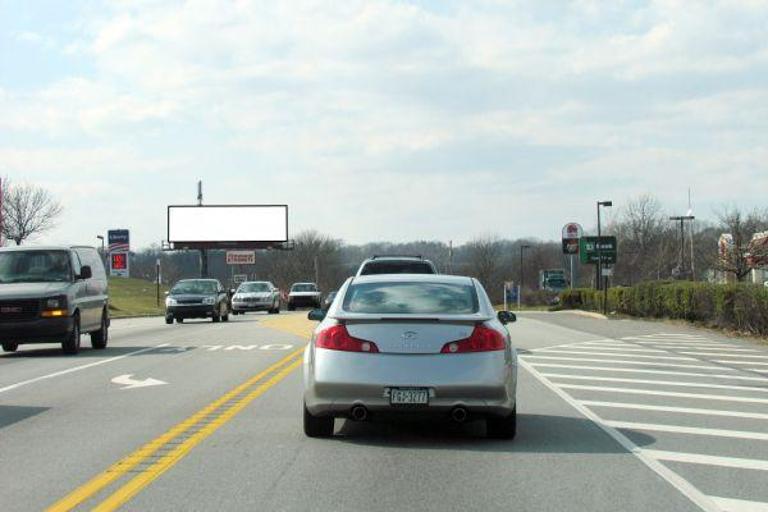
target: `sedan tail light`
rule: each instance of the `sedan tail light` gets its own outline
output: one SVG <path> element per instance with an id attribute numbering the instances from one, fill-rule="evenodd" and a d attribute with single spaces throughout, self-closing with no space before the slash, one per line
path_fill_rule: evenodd
<path id="1" fill-rule="evenodd" d="M 451 354 L 458 353 L 483 352 L 490 351 L 500 351 L 505 349 L 505 340 L 503 335 L 499 332 L 483 325 L 477 325 L 473 331 L 469 338 L 459 340 L 445 344 L 442 349 L 441 353 Z"/>
<path id="2" fill-rule="evenodd" d="M 353 352 L 357 352 L 378 353 L 379 351 L 375 343 L 365 340 L 352 337 L 348 332 L 345 325 L 339 324 L 330 327 L 318 333 L 315 340 L 315 344 L 317 348 Z"/>

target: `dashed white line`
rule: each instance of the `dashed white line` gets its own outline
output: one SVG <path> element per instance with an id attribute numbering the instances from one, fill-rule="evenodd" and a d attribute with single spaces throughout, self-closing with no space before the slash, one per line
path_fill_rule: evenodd
<path id="1" fill-rule="evenodd" d="M 609 359 L 579 358 L 574 357 L 542 356 L 533 354 L 524 356 L 528 359 L 557 360 L 594 362 L 619 364 L 666 367 L 677 368 L 703 369 L 716 370 L 728 370 L 735 371 L 737 370 L 717 366 L 707 365 L 685 365 L 669 363 L 665 363 L 643 362 L 623 360 Z"/>
<path id="2" fill-rule="evenodd" d="M 30 379 L 0 388 L 0 393 L 6 392 L 26 385 L 45 380 L 64 375 L 76 372 L 89 368 L 109 363 L 134 355 L 158 349 L 169 345 L 169 343 L 166 343 L 142 349 L 118 356 L 70 368 Z"/>

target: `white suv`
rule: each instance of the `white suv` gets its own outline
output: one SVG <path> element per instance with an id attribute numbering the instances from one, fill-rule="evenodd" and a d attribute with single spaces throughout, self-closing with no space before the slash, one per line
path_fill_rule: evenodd
<path id="1" fill-rule="evenodd" d="M 439 273 L 432 262 L 420 256 L 373 256 L 362 263 L 357 272 L 356 276 L 380 274 L 437 274 Z"/>

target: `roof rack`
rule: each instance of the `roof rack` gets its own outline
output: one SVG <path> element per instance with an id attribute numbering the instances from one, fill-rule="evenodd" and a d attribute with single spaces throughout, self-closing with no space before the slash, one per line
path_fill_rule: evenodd
<path id="1" fill-rule="evenodd" d="M 372 259 L 389 258 L 412 258 L 423 259 L 423 255 L 418 255 L 396 254 L 385 254 L 383 255 L 374 255 L 370 258 Z"/>

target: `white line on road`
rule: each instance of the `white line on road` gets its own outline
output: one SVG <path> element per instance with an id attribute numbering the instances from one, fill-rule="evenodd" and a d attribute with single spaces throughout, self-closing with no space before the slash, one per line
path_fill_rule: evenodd
<path id="1" fill-rule="evenodd" d="M 618 429 L 626 429 L 674 433 L 706 436 L 723 437 L 736 439 L 755 440 L 763 441 L 768 440 L 768 433 L 748 431 L 742 431 L 722 429 L 703 428 L 661 424 L 640 423 L 619 421 L 607 421 L 606 424 Z"/>
<path id="2" fill-rule="evenodd" d="M 664 406 L 644 404 L 586 400 L 579 401 L 585 406 L 594 407 L 613 408 L 624 409 L 689 414 L 711 416 L 734 417 L 740 418 L 764 420 L 768 420 L 768 414 L 760 413 L 753 413 L 740 411 L 718 410 L 699 408 Z"/>
<path id="3" fill-rule="evenodd" d="M 75 367 L 70 368 L 49 374 L 33 378 L 0 388 L 0 393 L 6 392 L 26 385 L 83 370 L 89 368 L 109 363 L 134 355 L 154 350 L 158 348 L 164 347 L 169 345 L 169 343 L 164 343 L 153 347 L 149 347 L 125 354 Z"/>
<path id="4" fill-rule="evenodd" d="M 528 363 L 538 368 L 557 368 L 586 370 L 625 373 L 636 373 L 666 375 L 672 375 L 713 378 L 733 380 L 740 380 L 752 382 L 768 382 L 768 378 L 764 377 L 752 377 L 736 375 L 714 374 L 691 372 L 684 372 L 665 370 L 656 370 L 625 368 L 618 368 L 594 366 L 574 365 L 546 363 Z"/>
<path id="5" fill-rule="evenodd" d="M 523 356 L 526 360 L 532 358 L 546 360 L 558 360 L 577 361 L 622 364 L 665 367 L 680 368 L 701 369 L 720 370 L 725 370 L 738 371 L 738 370 L 709 365 L 686 365 L 667 363 L 644 362 L 623 360 L 607 359 L 581 358 L 572 357 L 542 356 L 532 354 Z"/>
<path id="6" fill-rule="evenodd" d="M 715 503 L 704 494 L 682 477 L 654 459 L 644 454 L 642 450 L 623 434 L 616 429 L 607 425 L 598 415 L 577 401 L 546 378 L 541 375 L 531 364 L 524 360 L 520 360 L 520 365 L 524 368 L 539 381 L 588 419 L 596 425 L 649 468 L 664 479 L 696 505 L 706 512 L 721 512 Z"/>
<path id="7" fill-rule="evenodd" d="M 595 350 L 612 350 L 624 352 L 658 353 L 669 353 L 669 351 L 658 349 L 649 349 L 633 348 L 637 346 L 624 343 L 609 344 L 585 343 L 582 345 L 578 345 L 580 349 Z"/>
<path id="8" fill-rule="evenodd" d="M 749 358 L 768 359 L 768 356 L 763 356 L 755 354 L 734 354 L 727 352 L 712 352 L 690 351 L 678 351 L 679 354 L 692 355 L 708 357 L 720 357 L 743 358 Z"/>
<path id="9" fill-rule="evenodd" d="M 644 454 L 657 460 L 705 465 L 709 465 L 741 469 L 768 471 L 768 460 L 751 459 L 716 456 L 701 454 L 645 449 L 640 449 Z"/>
<path id="10" fill-rule="evenodd" d="M 688 393 L 664 391 L 659 391 L 646 389 L 614 387 L 592 386 L 569 384 L 558 384 L 560 388 L 567 389 L 584 390 L 614 393 L 631 394 L 636 394 L 648 396 L 662 396 L 680 398 L 687 398 L 724 401 L 732 402 L 768 404 L 768 399 L 737 396 Z"/>
<path id="11" fill-rule="evenodd" d="M 714 360 L 714 362 L 731 364 L 738 365 L 749 365 L 768 366 L 768 362 L 745 361 L 720 360 Z"/>
<path id="12" fill-rule="evenodd" d="M 768 503 L 730 498 L 717 497 L 711 496 L 712 500 L 720 507 L 723 512 L 768 512 Z"/>
<path id="13" fill-rule="evenodd" d="M 657 347 L 670 349 L 672 348 L 689 350 L 694 348 L 698 348 L 702 350 L 726 350 L 734 352 L 750 352 L 754 353 L 760 351 L 752 349 L 745 349 L 735 348 L 731 345 L 709 345 L 703 346 L 699 344 L 661 343 L 656 343 L 636 342 L 638 345 L 648 347 Z"/>
<path id="14" fill-rule="evenodd" d="M 568 350 L 551 350 L 547 351 L 547 355 L 552 354 L 568 354 L 581 355 L 616 356 L 649 359 L 671 360 L 686 361 L 699 361 L 698 359 L 691 357 L 664 356 L 652 355 L 626 354 L 622 352 L 608 352 L 580 351 L 576 350 L 576 346 Z M 539 354 L 541 351 L 537 351 Z"/>
<path id="15" fill-rule="evenodd" d="M 600 377 L 588 375 L 558 374 L 554 373 L 543 373 L 543 375 L 551 379 L 553 378 L 590 381 L 613 382 L 647 384 L 671 386 L 722 389 L 752 392 L 761 392 L 768 393 L 768 387 L 743 386 L 735 385 L 723 385 L 704 383 L 686 382 L 662 380 L 621 378 L 605 377 Z"/>

